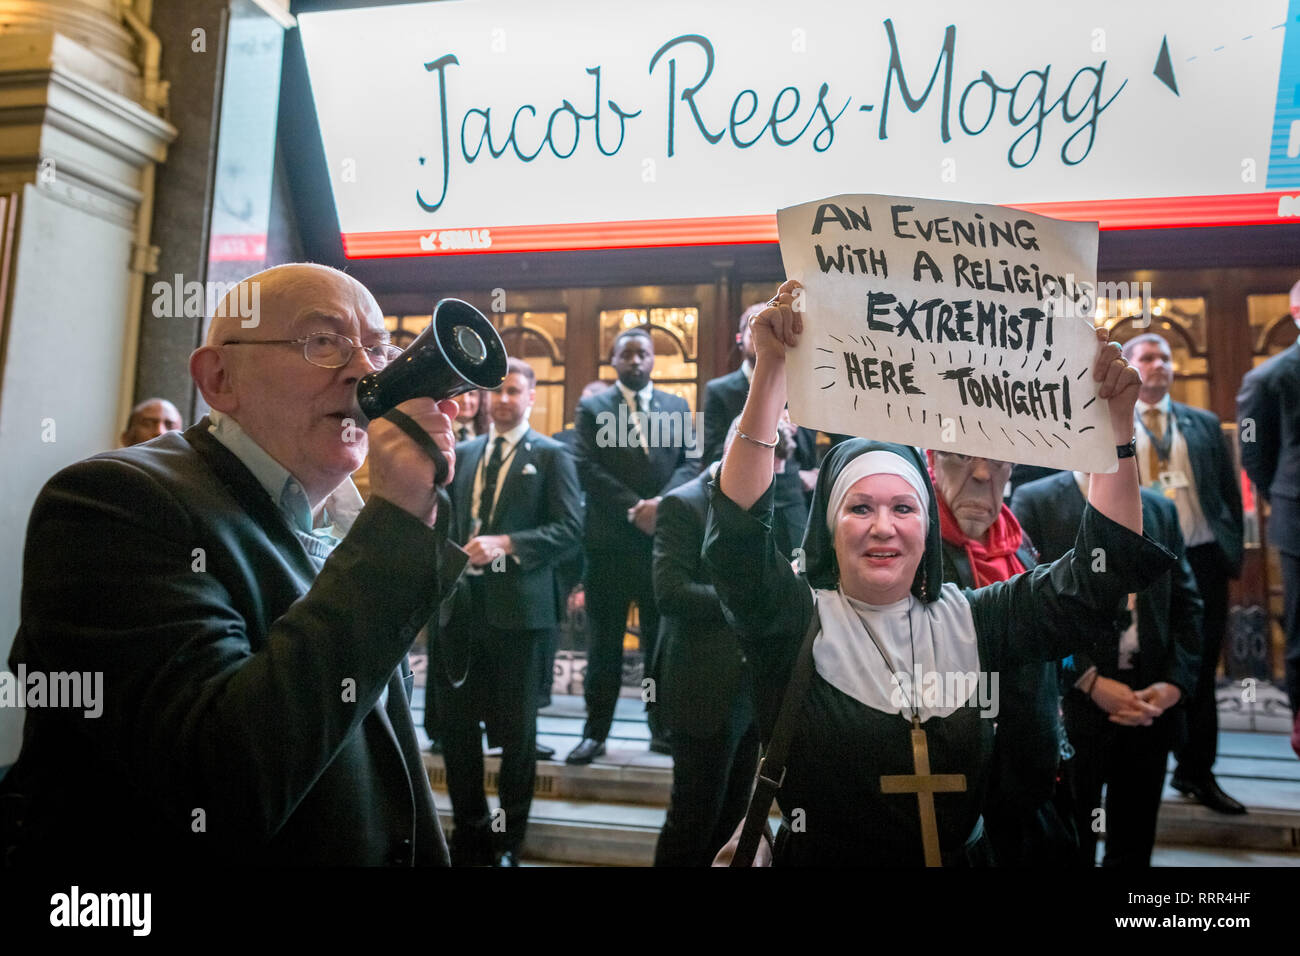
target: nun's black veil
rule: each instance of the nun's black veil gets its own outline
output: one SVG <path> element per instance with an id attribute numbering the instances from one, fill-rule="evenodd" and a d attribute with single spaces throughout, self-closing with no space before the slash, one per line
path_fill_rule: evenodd
<path id="1" fill-rule="evenodd" d="M 832 536 L 827 526 L 826 515 L 830 494 L 840 473 L 850 461 L 869 451 L 885 451 L 899 456 L 917 469 L 928 490 L 927 508 L 929 517 L 924 555 L 913 581 L 911 593 L 925 604 L 939 599 L 942 581 L 942 558 L 940 525 L 935 494 L 924 455 L 912 446 L 855 438 L 843 442 L 832 448 L 822 463 L 812 501 L 803 544 L 807 580 L 815 589 L 835 589 L 839 582 L 839 572 Z"/>

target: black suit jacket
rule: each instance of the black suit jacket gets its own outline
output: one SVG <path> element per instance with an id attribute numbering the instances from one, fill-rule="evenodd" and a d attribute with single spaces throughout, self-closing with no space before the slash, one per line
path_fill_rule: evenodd
<path id="1" fill-rule="evenodd" d="M 585 565 L 585 557 L 581 546 L 557 567 L 557 573 L 561 589 L 566 595 L 578 584 L 582 582 Z M 563 446 L 574 461 L 576 474 L 578 442 L 576 429 L 569 427 L 550 436 Z M 585 498 L 579 484 L 580 504 L 580 521 L 585 522 Z"/>
<path id="2" fill-rule="evenodd" d="M 721 459 L 727 432 L 731 423 L 742 411 L 749 391 L 749 382 L 740 368 L 728 374 L 706 382 L 704 410 L 704 449 L 701 460 L 703 468 Z"/>
<path id="3" fill-rule="evenodd" d="M 726 435 L 731 423 L 743 410 L 749 391 L 749 382 L 742 370 L 738 369 L 728 374 L 709 381 L 706 385 L 704 412 L 704 449 L 701 459 L 701 469 L 722 458 Z M 793 456 L 798 461 L 798 468 L 804 470 L 814 469 L 818 465 L 816 455 L 816 432 L 800 427 L 796 434 L 796 450 Z"/>
<path id="4" fill-rule="evenodd" d="M 699 459 L 687 457 L 686 441 L 680 439 L 674 447 L 665 442 L 647 452 L 625 443 L 619 409 L 625 408 L 624 416 L 630 416 L 635 410 L 628 407 L 618 386 L 612 385 L 607 389 L 580 402 L 575 423 L 578 439 L 578 473 L 586 498 L 585 543 L 588 550 L 649 549 L 651 539 L 627 520 L 626 514 L 639 500 L 657 497 L 695 477 L 699 468 Z M 650 403 L 650 412 L 675 413 L 684 424 L 690 413 L 686 400 L 654 388 Z M 673 436 L 685 436 L 683 430 Z"/>
<path id="5" fill-rule="evenodd" d="M 1186 700 L 1196 687 L 1202 638 L 1202 604 L 1185 551 L 1176 509 L 1170 501 L 1146 488 L 1141 491 L 1144 533 L 1176 554 L 1177 563 L 1148 588 L 1138 593 L 1137 605 L 1140 649 L 1137 675 L 1143 687 L 1160 680 L 1177 685 Z M 1012 510 L 1046 562 L 1054 561 L 1073 547 L 1086 502 L 1071 471 L 1067 471 L 1029 483 L 1016 490 L 1011 502 Z M 1094 663 L 1102 676 L 1116 677 L 1118 659 L 1092 661 L 1084 654 L 1075 654 L 1063 677 L 1068 687 Z M 1115 630 L 1118 635 L 1127 628 L 1129 616 L 1127 608 L 1116 607 Z"/>
<path id="6" fill-rule="evenodd" d="M 482 623 L 504 630 L 553 628 L 564 614 L 566 593 L 557 574 L 557 566 L 579 548 L 581 537 L 580 494 L 574 460 L 564 445 L 529 428 L 499 476 L 500 491 L 489 523 L 477 533 L 510 536 L 514 555 L 502 557 L 497 571 L 489 564 L 478 582 L 467 575 L 462 578 L 451 623 L 452 628 Z M 461 546 L 472 536 L 473 518 L 471 511 L 475 476 L 485 455 L 490 454 L 487 434 L 456 445 L 456 473 L 449 489 L 455 516 L 453 536 Z M 470 589 L 481 587 L 483 606 L 476 612 Z"/>
<path id="7" fill-rule="evenodd" d="M 1247 374 L 1237 397 L 1242 461 L 1249 477 L 1273 508 L 1267 535 L 1272 543 L 1286 553 L 1300 555 L 1300 346 L 1300 341 Z M 1252 433 L 1246 441 L 1248 426 Z"/>
<path id="8" fill-rule="evenodd" d="M 999 800 L 1026 808 L 1036 807 L 1053 795 L 1058 767 L 1061 737 L 1056 662 L 1043 662 L 1019 666 L 999 679 L 999 709 L 993 757 L 994 771 L 991 780 Z M 943 540 L 943 581 L 974 589 L 977 585 L 965 549 Z M 1037 565 L 1037 552 L 1026 534 L 1016 556 L 1027 570 Z"/>
<path id="9" fill-rule="evenodd" d="M 724 620 L 721 604 L 700 556 L 709 504 L 707 485 L 711 475 L 707 472 L 665 495 L 658 508 L 653 550 L 653 574 L 655 594 L 661 616 L 659 652 L 660 689 L 657 698 L 660 718 L 666 728 L 707 737 L 721 732 L 737 693 L 752 693 L 748 670 L 737 637 Z"/>
<path id="10" fill-rule="evenodd" d="M 1232 456 L 1218 419 L 1212 412 L 1171 401 L 1170 408 L 1187 443 L 1199 502 L 1219 549 L 1222 570 L 1231 578 L 1240 574 L 1244 550 L 1244 526 L 1240 488 Z"/>
<path id="11" fill-rule="evenodd" d="M 381 498 L 367 504 L 319 574 L 282 514 L 247 468 L 209 433 L 206 418 L 189 429 L 75 464 L 50 479 L 32 509 L 25 554 L 21 623 L 9 663 L 43 671 L 102 671 L 105 700 L 99 719 L 84 719 L 79 710 L 28 710 L 21 755 L 4 786 L 25 796 L 31 853 L 42 862 L 198 863 L 216 860 L 246 864 L 443 864 L 449 860 L 409 713 L 407 651 L 464 564 L 464 555 L 437 532 Z"/>

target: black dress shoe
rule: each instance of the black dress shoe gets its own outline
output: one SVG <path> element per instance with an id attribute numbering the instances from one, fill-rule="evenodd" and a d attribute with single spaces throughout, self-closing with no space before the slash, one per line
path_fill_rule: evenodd
<path id="1" fill-rule="evenodd" d="M 1171 782 L 1174 789 L 1183 794 L 1192 798 L 1213 811 L 1229 815 L 1241 815 L 1247 812 L 1246 808 L 1239 802 L 1225 793 L 1219 786 L 1213 776 L 1200 780 L 1189 780 L 1175 775 Z"/>
<path id="2" fill-rule="evenodd" d="M 671 755 L 672 751 L 668 740 L 662 737 L 652 737 L 649 746 L 649 751 L 660 754 Z"/>
<path id="3" fill-rule="evenodd" d="M 555 756 L 555 749 L 539 743 L 535 745 L 537 760 L 552 760 Z"/>
<path id="4" fill-rule="evenodd" d="M 594 758 L 604 755 L 606 751 L 604 742 L 589 738 L 584 738 L 565 759 L 566 764 L 577 765 L 583 765 L 590 764 Z"/>
<path id="5" fill-rule="evenodd" d="M 507 850 L 500 853 L 496 859 L 494 865 L 498 867 L 519 867 L 520 863 L 515 851 Z"/>

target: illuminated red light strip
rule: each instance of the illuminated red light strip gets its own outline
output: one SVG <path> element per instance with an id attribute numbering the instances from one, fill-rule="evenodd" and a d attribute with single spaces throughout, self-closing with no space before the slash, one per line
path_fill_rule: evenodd
<path id="1" fill-rule="evenodd" d="M 345 254 L 349 259 L 375 257 L 555 251 L 729 244 L 770 243 L 778 241 L 775 214 L 750 216 L 495 227 L 476 230 L 490 234 L 490 245 L 474 248 L 459 247 L 422 249 L 419 240 L 430 233 L 410 230 L 341 234 Z M 1102 229 L 1122 229 L 1221 226 L 1266 224 L 1290 221 L 1291 217 L 1278 215 L 1279 199 L 1287 193 L 1270 192 L 1253 194 L 1022 204 L 1015 207 L 1054 218 L 1081 221 L 1098 220 Z M 444 231 L 469 236 L 471 228 Z"/>

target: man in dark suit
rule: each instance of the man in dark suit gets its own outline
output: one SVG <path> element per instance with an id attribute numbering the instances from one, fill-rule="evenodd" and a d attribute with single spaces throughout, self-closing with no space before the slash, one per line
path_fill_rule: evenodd
<path id="1" fill-rule="evenodd" d="M 666 494 L 660 502 L 653 547 L 654 588 L 661 614 L 660 719 L 670 734 L 673 763 L 673 783 L 666 820 L 655 848 L 655 866 L 709 866 L 745 812 L 757 761 L 759 742 L 753 699 L 753 678 L 734 632 L 727 626 L 715 588 L 700 559 L 709 505 L 708 485 L 718 467 L 716 462 L 695 479 Z M 774 456 L 774 471 L 785 466 L 794 450 L 794 426 L 787 421 L 780 425 L 781 438 Z M 723 444 L 727 448 L 735 432 L 734 422 Z"/>
<path id="2" fill-rule="evenodd" d="M 1047 662 L 1021 666 L 1001 680 L 992 770 L 984 811 L 984 820 L 998 866 L 1036 867 L 1068 864 L 1077 852 L 1077 841 L 1058 813 L 1054 801 L 1061 744 L 1056 664 Z M 1012 463 L 936 450 L 928 452 L 939 512 L 943 556 L 943 580 L 973 589 L 1008 579 L 1038 564 L 1036 551 L 1012 512 L 1002 501 L 1012 470 Z"/>
<path id="3" fill-rule="evenodd" d="M 454 865 L 517 865 L 533 794 L 535 770 L 537 646 L 546 646 L 563 613 L 565 596 L 556 575 L 556 566 L 580 544 L 579 486 L 572 458 L 559 443 L 530 429 L 528 416 L 535 401 L 535 376 L 529 364 L 511 357 L 506 378 L 491 401 L 489 432 L 457 447 L 459 470 L 450 487 L 456 537 L 473 565 L 462 580 L 446 630 L 452 646 L 467 642 L 470 649 L 467 676 L 459 687 L 450 682 L 445 660 L 431 668 L 442 711 L 447 782 L 453 806 L 452 861 Z M 498 787 L 501 812 L 495 819 L 489 812 L 484 788 L 481 719 L 502 748 Z M 499 846 L 493 846 L 493 833 L 500 835 Z"/>
<path id="4" fill-rule="evenodd" d="M 1136 609 L 1117 608 L 1116 634 L 1119 638 L 1116 653 L 1094 661 L 1079 653 L 1071 657 L 1063 671 L 1063 711 L 1067 734 L 1076 754 L 1062 766 L 1069 787 L 1083 866 L 1094 865 L 1098 832 L 1106 833 L 1104 866 L 1149 866 L 1168 757 L 1182 730 L 1180 702 L 1197 682 L 1202 606 L 1190 565 L 1186 560 L 1177 511 L 1165 497 L 1142 489 L 1143 532 L 1178 555 L 1179 563 L 1130 602 Z M 1072 548 L 1084 513 L 1087 476 L 1067 471 L 1023 485 L 1012 497 L 1011 508 L 1040 551 L 1042 561 L 1052 562 Z M 1101 806 L 1102 784 L 1107 788 L 1105 807 Z"/>
<path id="5" fill-rule="evenodd" d="M 363 430 L 355 392 L 358 379 L 394 358 L 379 306 L 360 282 L 325 266 L 292 264 L 253 275 L 228 295 L 261 298 L 257 321 L 248 328 L 235 309 L 219 311 L 189 368 L 213 414 L 184 431 L 72 465 L 50 480 L 34 505 L 26 543 L 21 623 L 10 666 L 43 673 L 102 673 L 105 698 L 97 720 L 70 709 L 28 708 L 21 757 L 5 781 L 19 839 L 9 861 L 148 864 L 446 865 L 448 856 L 409 714 L 408 649 L 462 569 L 466 556 L 434 529 L 437 510 L 433 462 L 399 427 L 379 419 Z M 432 437 L 453 466 L 452 403 L 420 398 L 398 407 Z M 369 448 L 372 497 L 364 507 L 349 478 Z"/>
<path id="6" fill-rule="evenodd" d="M 566 596 L 566 614 L 572 615 L 569 624 L 576 630 L 579 626 L 578 611 L 585 609 L 585 595 L 581 588 L 585 563 L 583 551 L 580 546 L 564 561 L 556 569 L 562 591 Z M 556 628 L 547 647 L 539 649 L 539 707 L 549 706 L 554 675 L 554 661 L 560 630 Z M 573 458 L 576 466 L 578 450 L 577 431 L 572 425 L 550 436 L 562 444 Z M 595 379 L 583 387 L 579 398 L 579 402 L 607 388 L 607 383 Z M 539 759 L 551 759 L 554 755 L 554 750 L 539 744 L 537 748 Z M 585 512 L 585 498 L 581 507 Z"/>
<path id="7" fill-rule="evenodd" d="M 687 436 L 692 433 L 689 406 L 683 399 L 653 387 L 654 346 L 649 330 L 638 327 L 622 332 L 614 341 L 610 359 L 619 381 L 599 394 L 580 402 L 575 425 L 579 441 L 578 472 L 586 497 L 584 544 L 586 556 L 585 597 L 590 636 L 585 684 L 587 715 L 583 739 L 565 759 L 572 764 L 586 764 L 603 754 L 621 684 L 623 640 L 629 606 L 635 599 L 639 612 L 641 641 L 646 677 L 653 679 L 658 623 L 651 573 L 651 546 L 659 497 L 698 474 L 698 458 L 689 454 Z M 650 710 L 652 749 L 667 753 L 667 744 L 658 738 L 655 710 Z"/>
<path id="8" fill-rule="evenodd" d="M 703 469 L 722 458 L 724 442 L 731 424 L 742 413 L 749 391 L 749 379 L 756 359 L 749 320 L 768 306 L 766 302 L 748 307 L 741 315 L 736 339 L 743 361 L 740 369 L 706 383 L 704 409 L 704 449 L 700 462 Z M 775 490 L 778 507 L 795 493 L 810 494 L 817 474 L 816 432 L 798 427 L 796 434 L 796 452 L 794 460 L 798 467 L 783 473 Z"/>
<path id="9" fill-rule="evenodd" d="M 1247 374 L 1237 397 L 1242 463 L 1258 492 L 1272 506 L 1267 531 L 1270 542 L 1280 550 L 1284 589 L 1284 626 L 1286 637 L 1285 674 L 1287 696 L 1300 729 L 1300 341 Z M 1300 326 L 1300 282 L 1291 290 L 1292 314 Z"/>
<path id="10" fill-rule="evenodd" d="M 1244 529 L 1240 489 L 1233 461 L 1218 418 L 1208 411 L 1173 402 L 1168 395 L 1174 379 L 1171 350 L 1163 337 L 1149 332 L 1132 339 L 1124 345 L 1124 355 L 1138 370 L 1143 382 L 1135 409 L 1138 465 L 1143 485 L 1167 497 L 1176 507 L 1187 553 L 1204 606 L 1204 643 L 1200 650 L 1200 674 L 1186 701 L 1187 733 L 1186 743 L 1176 751 L 1178 760 L 1172 786 L 1222 814 L 1242 814 L 1246 809 L 1220 788 L 1212 772 L 1217 753 L 1218 726 L 1215 693 L 1216 675 L 1227 622 L 1229 579 L 1239 576 L 1244 552 Z"/>

